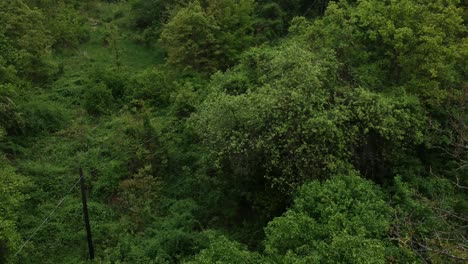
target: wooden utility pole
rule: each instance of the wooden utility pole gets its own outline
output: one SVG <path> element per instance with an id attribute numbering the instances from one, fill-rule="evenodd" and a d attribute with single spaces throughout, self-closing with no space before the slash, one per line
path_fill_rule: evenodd
<path id="1" fill-rule="evenodd" d="M 88 246 L 90 259 L 93 260 L 94 258 L 94 248 L 92 238 L 91 228 L 90 224 L 89 219 L 87 204 L 85 180 L 81 166 L 79 170 L 80 176 L 80 182 L 82 198 L 83 211 L 85 224 L 86 227 L 87 237 Z"/>

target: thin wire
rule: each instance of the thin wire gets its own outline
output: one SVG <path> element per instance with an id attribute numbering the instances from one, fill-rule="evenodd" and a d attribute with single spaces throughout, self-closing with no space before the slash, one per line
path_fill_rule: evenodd
<path id="1" fill-rule="evenodd" d="M 15 257 L 17 256 L 26 245 L 34 236 L 40 229 L 49 219 L 55 212 L 60 206 L 63 202 L 67 196 L 76 186 L 80 181 L 81 180 L 81 176 L 69 190 L 65 195 L 57 204 L 55 207 L 47 216 L 43 221 L 35 230 L 31 235 L 22 245 L 19 249 L 14 256 Z"/>
<path id="2" fill-rule="evenodd" d="M 123 154 L 114 158 L 107 162 L 109 163 L 115 160 L 124 156 L 124 154 L 127 154 L 135 151 L 139 148 L 145 144 L 149 142 L 155 138 L 155 136 L 152 136 L 151 138 L 145 141 L 137 146 L 133 149 L 123 153 Z M 97 171 L 98 168 L 96 168 L 90 171 L 89 172 L 90 174 Z"/>
<path id="3" fill-rule="evenodd" d="M 26 245 L 35 235 L 40 229 L 50 218 L 56 211 L 64 201 L 65 199 L 70 193 L 77 185 L 80 181 L 81 179 L 81 175 L 79 178 L 68 191 L 61 199 L 54 208 L 41 223 L 30 236 L 21 246 L 14 256 L 15 257 L 19 254 Z M 155 136 L 152 136 L 151 138 L 145 141 L 133 149 L 123 153 L 122 155 L 110 160 L 109 162 L 111 162 L 123 156 L 123 154 L 127 154 L 136 150 L 145 144 L 149 142 L 155 138 Z M 90 173 L 97 171 L 97 168 L 96 168 L 92 170 L 91 169 Z"/>

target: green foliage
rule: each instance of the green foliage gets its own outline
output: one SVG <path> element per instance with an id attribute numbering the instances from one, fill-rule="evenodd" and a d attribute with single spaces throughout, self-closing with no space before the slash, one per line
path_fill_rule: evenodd
<path id="1" fill-rule="evenodd" d="M 367 0 L 358 2 L 356 7 L 344 3 L 331 3 L 325 16 L 315 22 L 309 31 L 308 38 L 313 47 L 320 49 L 324 47 L 334 49 L 344 66 L 341 70 L 342 77 L 375 90 L 390 89 L 397 87 L 404 87 L 406 91 L 424 98 L 431 104 L 439 104 L 447 97 L 449 89 L 460 89 L 463 78 L 464 50 L 466 39 L 461 37 L 467 29 L 462 25 L 461 10 L 454 5 L 452 1 L 431 1 L 427 0 L 415 1 L 383 1 Z"/>
<path id="2" fill-rule="evenodd" d="M 187 263 L 196 264 L 194 263 L 204 264 L 217 263 L 222 264 L 226 264 L 259 263 L 267 263 L 267 259 L 260 257 L 259 254 L 250 252 L 242 245 L 238 243 L 231 241 L 224 236 L 215 233 L 211 231 L 207 231 L 207 236 L 210 241 L 210 244 L 208 248 L 201 251 L 193 260 L 186 262 Z"/>
<path id="3" fill-rule="evenodd" d="M 205 92 L 203 90 L 206 83 L 202 80 L 195 78 L 186 80 L 184 83 L 177 83 L 176 90 L 172 93 L 170 98 L 171 106 L 171 113 L 176 117 L 180 119 L 188 118 L 196 111 L 196 107 L 200 102 L 202 97 Z"/>
<path id="4" fill-rule="evenodd" d="M 192 200 L 182 200 L 175 202 L 170 202 L 166 212 L 154 218 L 150 227 L 146 229 L 144 235 L 137 238 L 130 238 L 122 239 L 116 251 L 106 255 L 105 259 L 112 262 L 121 261 L 124 263 L 132 263 L 140 261 L 151 263 L 178 263 L 183 259 L 198 252 L 206 239 L 205 234 L 196 231 L 198 224 L 193 214 L 197 207 Z"/>
<path id="5" fill-rule="evenodd" d="M 54 47 L 62 48 L 69 47 L 75 47 L 89 39 L 89 29 L 84 24 L 89 22 L 78 12 L 72 7 L 61 4 L 55 6 L 55 8 L 47 9 L 49 17 L 48 23 L 48 27 L 51 32 L 54 39 Z"/>
<path id="6" fill-rule="evenodd" d="M 466 220 L 463 216 L 467 209 L 468 204 L 461 194 L 457 192 L 456 187 L 449 180 L 445 179 L 430 177 L 431 178 L 422 178 L 416 177 L 409 180 L 413 183 L 406 182 L 400 177 L 396 177 L 392 192 L 393 193 L 392 202 L 395 208 L 391 235 L 398 243 L 400 247 L 431 260 L 435 263 L 445 263 L 465 258 L 466 254 L 461 249 L 464 242 L 464 235 L 459 232 L 466 229 Z"/>
<path id="7" fill-rule="evenodd" d="M 105 83 L 100 82 L 98 83 L 90 84 L 85 91 L 83 105 L 88 112 L 88 113 L 92 115 L 97 116 L 107 113 L 111 110 L 112 105 L 114 101 L 114 98 L 112 94 L 112 90 L 108 88 Z"/>
<path id="8" fill-rule="evenodd" d="M 154 123 L 146 118 L 144 112 L 122 111 L 121 115 L 110 118 L 103 118 L 102 122 L 102 127 L 98 127 L 91 129 L 84 135 L 82 135 L 82 144 L 87 143 L 87 147 L 86 151 L 81 158 L 88 168 L 94 169 L 93 193 L 104 200 L 112 198 L 116 198 L 116 206 L 119 207 L 122 200 L 123 209 L 127 200 L 118 198 L 117 192 L 131 199 L 137 190 L 134 189 L 146 187 L 157 190 L 158 178 L 164 176 L 165 151 L 161 146 L 159 142 L 159 136 L 162 123 L 155 128 Z M 108 162 L 101 164 L 103 157 Z M 150 199 L 149 204 L 157 202 Z M 154 197 L 159 197 L 156 192 Z"/>
<path id="9" fill-rule="evenodd" d="M 118 205 L 118 209 L 125 212 L 128 223 L 129 221 L 133 225 L 132 229 L 139 230 L 148 225 L 148 224 L 152 219 L 159 200 L 161 180 L 152 175 L 153 169 L 150 164 L 143 168 L 139 169 L 138 173 L 128 178 L 121 181 L 119 185 L 119 191 L 118 198 L 115 199 L 115 203 Z"/>
<path id="10" fill-rule="evenodd" d="M 145 28 L 161 26 L 167 18 L 169 14 L 171 8 L 175 7 L 176 1 L 170 0 L 138 0 L 132 2 L 132 9 L 134 17 L 135 25 L 139 28 Z"/>
<path id="11" fill-rule="evenodd" d="M 26 178 L 16 173 L 14 168 L 10 165 L 3 156 L 0 159 L 0 200 L 2 201 L 0 205 L 0 262 L 5 263 L 13 263 L 13 256 L 19 248 L 20 244 L 22 241 L 21 236 L 17 229 L 17 223 L 19 215 L 18 210 L 27 197 L 23 192 L 28 183 Z"/>
<path id="12" fill-rule="evenodd" d="M 149 68 L 138 75 L 135 79 L 135 84 L 133 84 L 134 87 L 133 96 L 138 99 L 144 100 L 159 108 L 167 107 L 169 105 L 170 101 L 171 94 L 175 88 L 173 83 L 173 79 L 168 72 L 163 69 L 159 68 Z"/>
<path id="13" fill-rule="evenodd" d="M 389 228 L 390 221 L 390 209 L 383 199 L 383 195 L 378 188 L 368 181 L 360 178 L 355 172 L 349 175 L 333 177 L 322 184 L 316 181 L 304 185 L 295 198 L 293 207 L 282 216 L 274 219 L 265 229 L 266 235 L 265 249 L 266 253 L 279 259 L 284 263 L 336 263 L 344 260 L 348 263 L 385 263 L 385 243 L 383 239 Z"/>
<path id="14" fill-rule="evenodd" d="M 129 85 L 129 78 L 127 73 L 123 71 L 118 68 L 95 68 L 89 72 L 89 78 L 92 84 L 97 84 L 101 83 L 105 84 L 107 88 L 111 91 L 113 98 L 120 101 L 124 101 L 129 93 L 127 90 Z"/>
<path id="15" fill-rule="evenodd" d="M 456 263 L 466 261 L 467 163 L 466 66 L 467 48 L 464 6 L 460 1 L 408 0 L 315 1 L 229 0 L 172 1 L 150 0 L 113 1 L 43 0 L 0 0 L 0 165 L 0 263 L 86 263 L 87 249 L 78 188 L 70 188 L 76 183 L 78 167 L 84 168 L 97 263 Z M 15 258 L 16 249 L 34 232 L 34 236 Z"/>
<path id="16" fill-rule="evenodd" d="M 18 90 L 15 86 L 6 84 L 8 85 L 0 85 L 0 130 L 0 134 L 4 136 L 0 136 L 0 142 L 5 135 L 9 132 L 18 131 L 22 126 L 23 120 L 19 111 L 18 106 L 15 102 L 18 97 Z"/>
<path id="17" fill-rule="evenodd" d="M 0 2 L 0 24 L 7 25 L 0 29 L 0 36 L 2 36 L 0 43 L 1 54 L 0 59 L 1 66 L 0 67 L 1 76 L 7 76 L 6 80 L 11 79 L 13 74 L 30 81 L 39 82 L 44 82 L 49 80 L 52 75 L 56 72 L 56 66 L 47 59 L 47 55 L 50 54 L 50 47 L 53 43 L 53 39 L 46 27 L 44 16 L 40 10 L 35 9 L 31 9 L 20 0 L 8 0 Z M 0 80 L 0 82 L 5 82 L 5 80 Z"/>
<path id="18" fill-rule="evenodd" d="M 286 11 L 289 17 L 300 16 L 308 16 L 312 17 L 317 16 L 323 14 L 330 0 L 318 0 L 314 1 L 300 0 L 272 0 L 267 1 L 268 2 L 274 2 L 279 4 L 282 8 L 282 9 Z"/>
<path id="19" fill-rule="evenodd" d="M 85 25 L 87 22 L 86 18 L 77 10 L 80 3 L 85 1 L 61 0 L 57 1 L 43 0 L 23 0 L 31 7 L 39 8 L 46 18 L 44 21 L 46 27 L 50 33 L 53 39 L 53 47 L 58 48 L 75 47 L 88 39 L 89 35 L 89 30 Z"/>
<path id="20" fill-rule="evenodd" d="M 287 28 L 285 18 L 286 14 L 281 8 L 279 4 L 275 3 L 266 3 L 258 7 L 258 13 L 259 19 L 256 24 L 256 33 L 260 35 L 260 36 L 264 36 L 268 39 L 273 40 L 285 34 Z"/>
<path id="21" fill-rule="evenodd" d="M 212 84 L 214 92 L 201 106 L 198 114 L 194 116 L 195 128 L 211 150 L 218 165 L 228 174 L 235 174 L 238 178 L 250 180 L 257 177 L 266 177 L 270 183 L 277 186 L 284 192 L 289 193 L 309 179 L 322 179 L 344 170 L 352 164 L 362 171 L 367 171 L 369 177 L 385 176 L 374 170 L 383 163 L 398 162 L 398 157 L 392 156 L 394 150 L 413 146 L 422 142 L 422 129 L 423 113 L 416 98 L 376 94 L 364 89 L 341 88 L 332 74 L 337 67 L 333 56 L 317 55 L 295 42 L 289 42 L 276 49 L 260 49 L 249 52 L 241 65 L 226 74 L 216 75 Z M 358 158 L 370 155 L 371 162 Z M 370 151 L 366 147 L 370 144 L 376 144 Z M 385 143 L 385 147 L 376 142 Z"/>
<path id="22" fill-rule="evenodd" d="M 254 2 L 250 0 L 234 1 L 220 1 L 216 0 L 207 2 L 207 6 L 203 7 L 197 0 L 178 10 L 164 26 L 161 34 L 160 41 L 163 46 L 167 50 L 169 63 L 183 68 L 196 70 L 202 72 L 211 73 L 219 69 L 225 69 L 233 64 L 238 58 L 240 53 L 252 44 L 253 38 L 253 20 Z"/>
<path id="23" fill-rule="evenodd" d="M 208 70 L 213 71 L 218 65 L 211 58 L 216 52 L 216 44 L 215 31 L 219 30 L 216 26 L 213 18 L 206 16 L 198 2 L 195 2 L 182 9 L 165 25 L 161 35 L 161 41 L 167 50 L 169 59 L 172 64 L 184 65 L 185 67 L 190 66 L 197 70 Z"/>
<path id="24" fill-rule="evenodd" d="M 42 132 L 54 133 L 64 128 L 68 123 L 70 115 L 69 111 L 61 105 L 54 102 L 47 100 L 43 100 L 37 99 L 32 101 L 27 102 L 21 105 L 21 112 L 24 117 L 24 126 L 23 130 L 25 134 L 38 134 Z"/>

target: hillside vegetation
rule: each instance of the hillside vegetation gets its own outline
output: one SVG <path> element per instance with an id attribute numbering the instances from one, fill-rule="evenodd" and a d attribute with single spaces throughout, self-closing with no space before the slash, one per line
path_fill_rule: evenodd
<path id="1" fill-rule="evenodd" d="M 466 263 L 468 259 L 468 114 L 468 51 L 466 2 L 454 0 L 119 0 L 0 0 L 0 263 L 283 263 Z M 90 221 L 96 257 L 89 260 L 80 189 L 80 167 L 86 180 Z"/>

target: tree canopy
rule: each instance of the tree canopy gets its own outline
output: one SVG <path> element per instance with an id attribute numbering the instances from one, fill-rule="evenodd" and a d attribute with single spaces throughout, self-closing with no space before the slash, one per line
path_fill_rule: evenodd
<path id="1" fill-rule="evenodd" d="M 458 0 L 291 0 L 122 0 L 5 0 L 0 2 L 0 263 L 406 263 L 466 263 L 468 256 L 466 245 L 468 213 L 467 69 L 466 4 Z M 79 180 L 83 173 L 95 258 L 89 259 Z"/>

